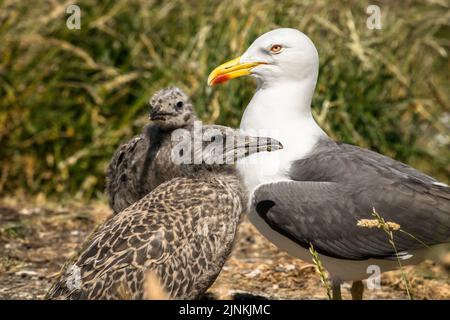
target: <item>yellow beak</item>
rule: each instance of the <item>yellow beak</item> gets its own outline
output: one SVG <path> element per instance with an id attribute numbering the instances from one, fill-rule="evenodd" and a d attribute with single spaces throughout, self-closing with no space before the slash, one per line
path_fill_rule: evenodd
<path id="1" fill-rule="evenodd" d="M 241 57 L 237 57 L 237 58 L 220 65 L 213 70 L 208 77 L 208 85 L 212 86 L 218 84 L 225 82 L 231 79 L 247 75 L 249 75 L 252 68 L 265 63 L 261 62 L 241 63 L 239 61 Z"/>

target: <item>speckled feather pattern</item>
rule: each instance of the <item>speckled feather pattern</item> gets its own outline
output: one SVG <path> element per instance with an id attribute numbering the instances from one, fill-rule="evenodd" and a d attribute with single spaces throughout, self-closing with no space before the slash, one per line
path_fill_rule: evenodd
<path id="1" fill-rule="evenodd" d="M 58 279 L 46 297 L 50 299 L 123 299 L 122 293 L 124 288 L 131 299 L 143 299 L 144 274 L 149 270 L 154 270 L 161 281 L 163 287 L 173 299 L 198 299 L 216 279 L 231 250 L 240 216 L 243 211 L 242 203 L 247 203 L 240 196 L 244 194 L 236 175 L 225 173 L 214 175 L 200 175 L 195 178 L 176 178 L 162 184 L 149 194 L 120 213 L 114 216 L 98 227 L 84 245 L 80 254 L 65 265 Z M 70 290 L 67 285 L 70 275 L 66 272 L 74 265 L 80 268 L 81 288 Z"/>

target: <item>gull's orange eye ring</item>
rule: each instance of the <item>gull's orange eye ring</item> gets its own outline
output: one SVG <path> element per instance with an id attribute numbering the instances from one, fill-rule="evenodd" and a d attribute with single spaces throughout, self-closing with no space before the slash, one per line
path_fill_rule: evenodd
<path id="1" fill-rule="evenodd" d="M 271 46 L 269 50 L 273 53 L 277 53 L 281 52 L 282 48 L 283 49 L 282 45 L 276 44 L 275 44 Z"/>

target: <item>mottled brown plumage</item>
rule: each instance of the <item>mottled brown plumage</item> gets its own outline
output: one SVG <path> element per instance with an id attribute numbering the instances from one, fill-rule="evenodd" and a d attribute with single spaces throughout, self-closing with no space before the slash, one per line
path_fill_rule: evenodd
<path id="1" fill-rule="evenodd" d="M 48 293 L 47 299 L 144 299 L 144 275 L 149 271 L 153 271 L 159 279 L 164 289 L 173 299 L 198 299 L 216 279 L 231 250 L 237 226 L 247 200 L 239 179 L 232 165 L 211 164 L 213 159 L 241 158 L 252 153 L 283 148 L 279 142 L 273 139 L 248 137 L 238 140 L 222 154 L 205 154 L 206 147 L 210 145 L 204 141 L 202 148 L 204 155 L 202 164 L 194 165 L 180 164 L 185 176 L 175 178 L 162 184 L 138 201 L 98 227 L 84 245 L 79 255 L 69 261 L 64 267 L 59 277 Z M 218 126 L 220 134 L 211 139 L 215 141 L 219 138 L 229 142 L 230 134 L 241 135 L 236 130 Z"/>

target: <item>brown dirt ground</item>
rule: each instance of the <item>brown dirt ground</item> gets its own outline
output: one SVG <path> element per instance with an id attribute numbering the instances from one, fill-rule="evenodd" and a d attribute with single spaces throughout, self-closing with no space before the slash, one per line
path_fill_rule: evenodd
<path id="1" fill-rule="evenodd" d="M 53 203 L 38 204 L 24 200 L 10 199 L 1 199 L 0 204 L 0 299 L 42 299 L 65 260 L 72 255 L 80 244 L 89 234 L 93 228 L 110 214 L 109 208 L 104 204 L 99 202 L 87 204 L 67 204 L 61 205 Z M 219 299 L 246 299 L 250 298 L 285 299 L 326 299 L 326 291 L 313 265 L 291 257 L 280 251 L 259 234 L 249 222 L 244 219 L 232 254 L 219 277 L 208 293 L 208 298 Z M 415 299 L 450 299 L 450 255 L 447 251 L 434 261 L 428 260 L 415 267 L 405 267 L 404 271 L 410 284 L 411 291 Z M 378 290 L 365 290 L 365 299 L 408 299 L 401 278 L 400 270 L 383 274 L 382 279 L 382 288 Z M 348 283 L 343 289 L 343 299 L 350 299 Z"/>

